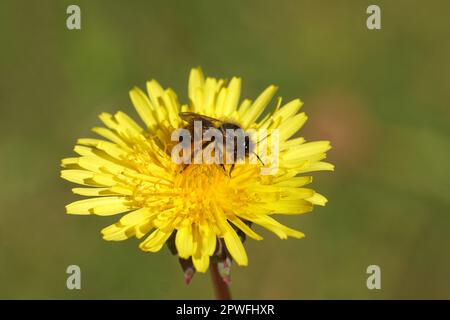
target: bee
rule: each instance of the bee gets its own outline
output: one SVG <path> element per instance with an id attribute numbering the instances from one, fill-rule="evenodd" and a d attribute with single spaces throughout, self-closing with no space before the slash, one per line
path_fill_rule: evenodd
<path id="1" fill-rule="evenodd" d="M 231 166 L 228 174 L 230 177 L 235 165 L 235 162 L 244 158 L 248 158 L 251 152 L 255 155 L 260 162 L 264 165 L 258 155 L 254 152 L 255 144 L 239 125 L 233 122 L 224 121 L 192 112 L 181 112 L 179 115 L 181 119 L 188 123 L 187 128 L 191 134 L 191 143 L 194 143 L 195 136 L 199 136 L 202 137 L 202 135 L 195 134 L 196 127 L 194 125 L 195 122 L 201 122 L 201 130 L 204 132 L 210 129 L 216 129 L 220 131 L 221 135 L 221 141 L 215 141 L 215 136 L 209 141 L 201 141 L 201 149 L 203 150 L 212 143 L 216 143 L 219 148 L 217 149 L 221 154 L 222 160 L 225 153 L 231 153 L 233 156 Z M 225 173 L 226 171 L 223 161 L 220 164 Z M 229 144 L 232 140 L 234 143 Z"/>

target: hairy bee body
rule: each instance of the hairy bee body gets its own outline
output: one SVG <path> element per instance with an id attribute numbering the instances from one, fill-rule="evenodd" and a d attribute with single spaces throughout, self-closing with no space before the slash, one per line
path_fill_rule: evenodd
<path id="1" fill-rule="evenodd" d="M 230 176 L 234 168 L 235 162 L 249 156 L 250 152 L 253 152 L 254 145 L 251 141 L 250 138 L 239 125 L 228 121 L 223 121 L 210 117 L 191 112 L 181 112 L 179 115 L 181 119 L 188 123 L 186 127 L 191 133 L 191 143 L 194 144 L 196 137 L 203 139 L 203 132 L 207 132 L 211 129 L 217 129 L 221 134 L 219 139 L 214 136 L 211 140 L 205 141 L 196 141 L 200 143 L 202 151 L 212 143 L 216 144 L 223 157 L 229 159 L 231 154 L 232 163 L 228 173 Z M 226 171 L 223 161 L 220 165 Z M 195 126 L 196 121 L 202 124 L 199 126 Z M 195 130 L 202 130 L 202 132 L 198 132 Z"/>

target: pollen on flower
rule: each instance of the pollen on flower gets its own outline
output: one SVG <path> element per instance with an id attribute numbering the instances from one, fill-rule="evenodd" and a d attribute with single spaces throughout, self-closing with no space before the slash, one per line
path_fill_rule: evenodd
<path id="1" fill-rule="evenodd" d="M 181 204 L 187 217 L 197 222 L 204 221 L 214 221 L 214 211 L 217 206 L 229 209 L 224 212 L 233 212 L 233 207 L 237 210 L 244 207 L 253 200 L 240 188 L 237 188 L 234 181 L 226 174 L 222 168 L 216 165 L 192 165 L 176 176 L 174 183 L 175 190 L 180 190 L 180 196 Z"/>

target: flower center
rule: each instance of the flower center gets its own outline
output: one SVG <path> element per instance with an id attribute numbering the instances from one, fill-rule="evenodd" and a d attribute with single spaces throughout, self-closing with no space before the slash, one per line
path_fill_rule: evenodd
<path id="1" fill-rule="evenodd" d="M 200 164 L 198 165 L 190 165 L 177 176 L 174 185 L 180 192 L 180 201 L 183 205 L 186 214 L 195 221 L 201 221 L 205 219 L 212 220 L 215 205 L 221 208 L 232 208 L 235 204 L 235 200 L 233 196 L 237 192 L 231 186 L 230 176 L 219 166 L 212 164 L 210 165 Z"/>

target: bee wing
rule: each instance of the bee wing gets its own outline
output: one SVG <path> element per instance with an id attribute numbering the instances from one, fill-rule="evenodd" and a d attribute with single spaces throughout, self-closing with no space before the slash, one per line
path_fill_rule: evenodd
<path id="1" fill-rule="evenodd" d="M 189 123 L 193 122 L 194 121 L 200 121 L 204 120 L 209 122 L 213 124 L 214 126 L 218 127 L 221 125 L 222 121 L 219 120 L 214 118 L 203 115 L 198 114 L 193 112 L 180 112 L 179 115 L 181 119 Z"/>

